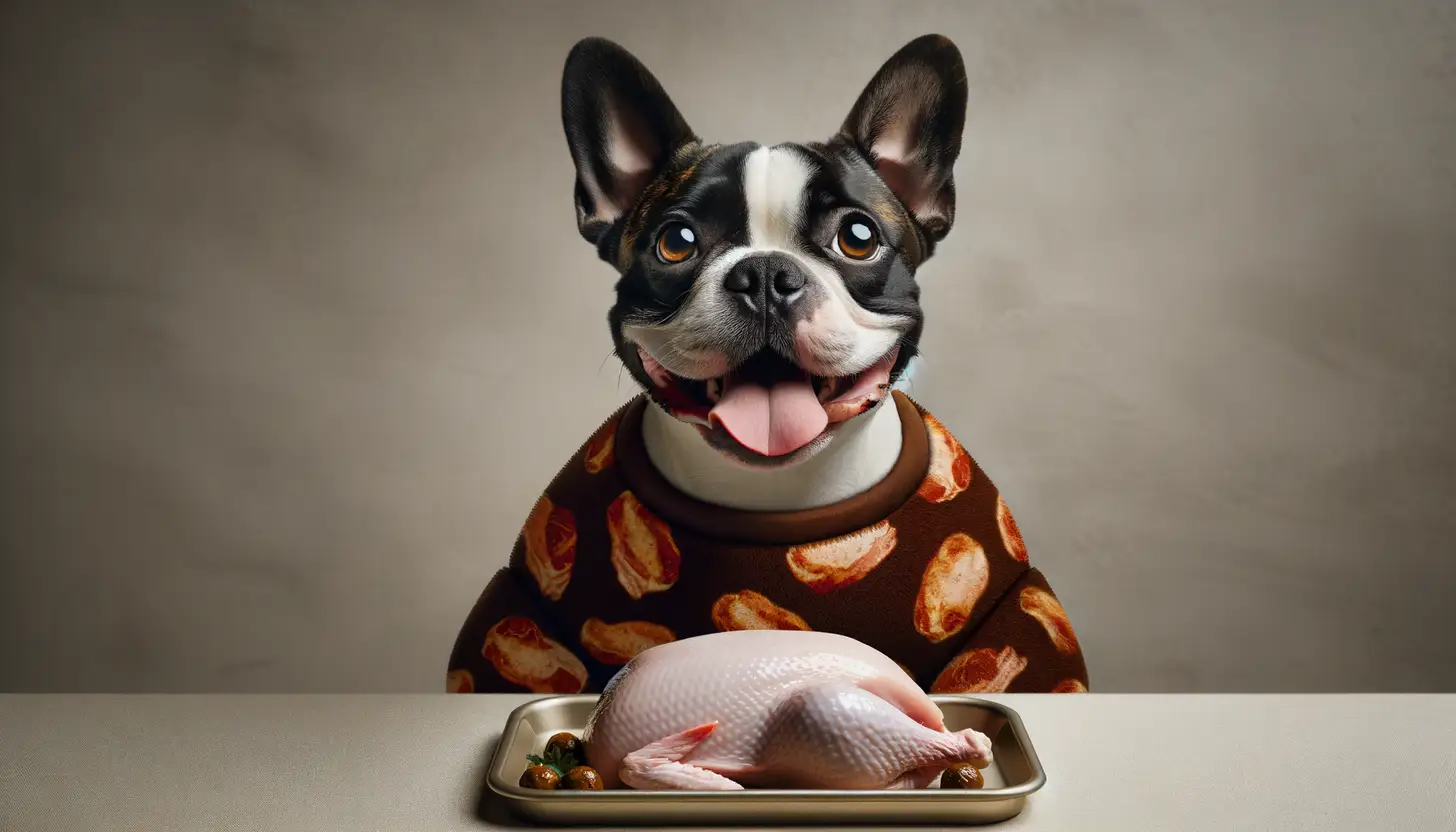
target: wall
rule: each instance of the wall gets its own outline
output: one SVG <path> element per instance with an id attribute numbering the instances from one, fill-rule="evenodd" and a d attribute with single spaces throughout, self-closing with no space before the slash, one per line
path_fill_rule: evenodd
<path id="1" fill-rule="evenodd" d="M 453 635 L 543 485 L 588 430 L 633 392 L 612 361 L 604 317 L 613 277 L 575 233 L 557 97 L 561 62 L 578 37 L 604 34 L 631 48 L 659 75 L 698 132 L 718 140 L 827 138 L 878 65 L 910 37 L 935 30 L 956 39 L 967 59 L 972 93 L 957 228 L 921 277 L 931 317 L 914 394 L 954 429 L 1009 497 L 1033 553 L 1073 614 L 1100 691 L 1456 690 L 1456 607 L 1450 604 L 1456 524 L 1456 14 L 1439 2 L 1222 2 L 362 3 L 6 3 L 0 25 L 0 393 L 0 688 L 18 690 L 438 691 Z"/>

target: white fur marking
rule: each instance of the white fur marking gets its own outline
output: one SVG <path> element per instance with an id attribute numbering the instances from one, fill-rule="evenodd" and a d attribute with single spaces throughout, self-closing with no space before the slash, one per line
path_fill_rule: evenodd
<path id="1" fill-rule="evenodd" d="M 744 189 L 748 212 L 749 247 L 793 251 L 797 249 L 796 234 L 803 222 L 804 206 L 811 170 L 805 160 L 795 152 L 781 148 L 760 148 L 747 155 L 744 164 Z"/>

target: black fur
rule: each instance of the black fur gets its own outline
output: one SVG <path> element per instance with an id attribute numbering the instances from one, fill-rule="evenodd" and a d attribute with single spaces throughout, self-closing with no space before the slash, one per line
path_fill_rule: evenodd
<path id="1" fill-rule="evenodd" d="M 872 162 L 930 236 L 932 242 L 944 238 L 954 221 L 955 197 L 952 167 L 959 155 L 967 106 L 967 79 L 960 52 L 948 38 L 927 34 L 905 45 L 883 65 L 860 96 L 838 134 Z M 908 127 L 909 146 L 904 165 L 878 159 L 872 148 L 896 127 Z"/>
<path id="2" fill-rule="evenodd" d="M 616 214 L 599 199 L 604 195 L 620 206 L 633 204 L 650 181 L 680 146 L 696 138 L 655 77 L 632 55 L 613 42 L 598 38 L 587 38 L 576 44 L 568 55 L 562 83 L 562 113 L 564 130 L 578 173 L 575 191 L 579 230 L 589 242 L 598 243 L 612 225 Z M 629 175 L 615 168 L 605 156 L 607 129 L 613 122 L 652 163 L 652 168 L 643 175 Z M 595 183 L 603 194 L 593 194 L 587 183 Z"/>

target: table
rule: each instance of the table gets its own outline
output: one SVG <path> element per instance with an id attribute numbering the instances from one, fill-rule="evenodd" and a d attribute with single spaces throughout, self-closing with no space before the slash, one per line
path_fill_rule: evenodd
<path id="1" fill-rule="evenodd" d="M 33 832 L 96 830 L 326 830 L 433 832 L 522 828 L 483 789 L 484 769 L 504 718 L 530 696 L 453 696 L 441 695 L 0 695 L 0 829 Z M 1456 695 L 1096 695 L 988 695 L 1020 711 L 1050 779 L 1017 819 L 991 828 L 1011 830 L 1456 830 Z"/>

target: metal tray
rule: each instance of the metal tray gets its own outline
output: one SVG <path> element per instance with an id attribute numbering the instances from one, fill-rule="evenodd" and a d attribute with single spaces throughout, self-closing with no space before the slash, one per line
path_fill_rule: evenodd
<path id="1" fill-rule="evenodd" d="M 571 826 L 802 824 L 828 825 L 985 824 L 1007 820 L 1022 812 L 1029 795 L 1045 785 L 1046 776 L 1018 713 L 1001 704 L 965 696 L 932 696 L 943 712 L 948 730 L 973 727 L 993 738 L 994 763 L 983 772 L 985 786 L 978 790 L 927 789 L 900 791 L 835 790 L 653 791 L 538 791 L 518 785 L 528 754 L 538 754 L 551 734 L 567 730 L 579 736 L 598 697 L 592 694 L 542 698 L 516 709 L 508 719 L 488 771 L 488 785 L 518 817 L 537 823 Z"/>

